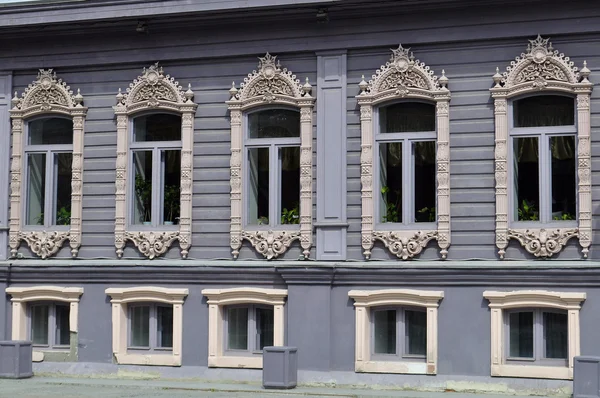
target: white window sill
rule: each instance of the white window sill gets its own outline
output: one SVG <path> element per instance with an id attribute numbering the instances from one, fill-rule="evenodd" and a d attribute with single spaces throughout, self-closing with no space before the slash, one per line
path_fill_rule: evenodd
<path id="1" fill-rule="evenodd" d="M 406 374 L 436 374 L 435 365 L 423 362 L 405 361 L 355 361 L 355 372 L 360 373 L 383 373 Z"/>
<path id="2" fill-rule="evenodd" d="M 537 378 L 571 380 L 573 379 L 573 372 L 571 368 L 567 367 L 530 365 L 508 365 L 504 364 L 502 365 L 492 365 L 491 370 L 491 376 L 510 377 Z"/>
<path id="3" fill-rule="evenodd" d="M 263 360 L 262 355 L 256 357 L 234 356 L 217 356 L 209 357 L 208 362 L 208 367 L 235 368 L 263 369 Z"/>
<path id="4" fill-rule="evenodd" d="M 165 366 L 181 366 L 181 356 L 177 355 L 169 354 L 114 354 L 117 364 L 138 365 Z"/>

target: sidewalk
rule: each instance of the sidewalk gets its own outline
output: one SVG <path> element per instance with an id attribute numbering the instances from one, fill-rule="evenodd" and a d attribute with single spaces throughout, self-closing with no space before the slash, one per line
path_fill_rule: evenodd
<path id="1" fill-rule="evenodd" d="M 513 395 L 499 395 L 429 392 L 356 389 L 320 387 L 301 387 L 290 390 L 265 390 L 258 384 L 223 384 L 204 382 L 174 381 L 164 380 L 135 380 L 47 377 L 37 376 L 29 379 L 17 380 L 0 379 L 0 398 L 60 398 L 88 398 L 92 397 L 111 398 L 156 398 L 247 397 L 284 398 L 319 397 L 356 398 L 360 397 L 371 398 L 377 397 L 382 398 L 392 397 L 403 398 L 500 398 L 517 397 Z"/>

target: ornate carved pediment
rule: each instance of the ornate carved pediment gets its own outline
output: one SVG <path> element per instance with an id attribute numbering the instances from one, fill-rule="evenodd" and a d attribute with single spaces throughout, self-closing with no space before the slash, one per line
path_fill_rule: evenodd
<path id="1" fill-rule="evenodd" d="M 508 238 L 517 239 L 525 249 L 536 257 L 548 258 L 560 252 L 566 244 L 568 240 L 579 235 L 578 228 L 564 229 L 557 228 L 549 230 L 541 229 L 524 230 L 512 229 L 508 229 Z"/>
<path id="2" fill-rule="evenodd" d="M 515 58 L 501 75 L 498 71 L 494 77 L 496 84 L 495 88 L 509 88 L 529 83 L 533 89 L 542 90 L 548 87 L 549 84 L 565 84 L 569 85 L 587 81 L 590 72 L 584 61 L 584 68 L 580 71 L 568 57 L 554 49 L 548 38 L 544 39 L 540 35 L 534 40 L 529 40 L 526 52 Z"/>
<path id="3" fill-rule="evenodd" d="M 79 91 L 75 96 L 70 88 L 62 79 L 58 79 L 56 73 L 51 69 L 46 70 L 40 69 L 36 80 L 29 85 L 19 99 L 16 92 L 12 102 L 14 110 L 26 111 L 31 108 L 35 108 L 44 111 L 51 111 L 54 106 L 70 108 L 81 106 L 83 99 Z"/>
<path id="4" fill-rule="evenodd" d="M 362 93 L 358 96 L 372 96 L 392 90 L 391 94 L 401 98 L 409 95 L 414 89 L 433 92 L 446 92 L 448 80 L 442 71 L 442 77 L 438 79 L 430 68 L 420 61 L 415 59 L 413 54 L 409 48 L 404 49 L 401 45 L 396 49 L 392 49 L 392 55 L 390 59 L 386 64 L 381 66 L 372 77 L 368 83 L 363 79 L 359 85 Z"/>
<path id="5" fill-rule="evenodd" d="M 259 57 L 258 70 L 255 70 L 246 77 L 238 90 L 233 85 L 230 91 L 231 95 L 231 101 L 242 101 L 246 100 L 257 99 L 262 102 L 269 103 L 275 102 L 278 96 L 297 98 L 310 98 L 310 94 L 312 87 L 308 82 L 308 78 L 303 86 L 293 73 L 282 67 L 276 57 L 268 53 L 263 57 Z"/>
<path id="6" fill-rule="evenodd" d="M 132 241 L 141 253 L 150 259 L 152 259 L 165 253 L 174 241 L 179 239 L 180 231 L 166 232 L 160 232 L 150 231 L 148 232 L 125 232 L 124 239 Z"/>
<path id="7" fill-rule="evenodd" d="M 269 260 L 277 257 L 285 252 L 289 247 L 293 241 L 301 238 L 301 231 L 255 231 L 251 232 L 247 231 L 242 231 L 242 238 L 248 240 L 257 251 Z"/>
<path id="8" fill-rule="evenodd" d="M 43 259 L 45 259 L 57 253 L 62 246 L 65 240 L 69 239 L 69 231 L 61 232 L 32 231 L 30 232 L 19 232 L 19 240 L 25 240 L 29 246 L 32 252 Z"/>
<path id="9" fill-rule="evenodd" d="M 190 86 L 184 93 L 183 89 L 175 79 L 169 75 L 165 75 L 163 69 L 158 62 L 148 68 L 144 68 L 142 75 L 133 80 L 127 89 L 125 94 L 121 93 L 120 88 L 117 97 L 117 108 L 129 108 L 129 107 L 142 104 L 143 106 L 152 108 L 160 106 L 163 101 L 169 103 L 180 104 L 191 103 L 193 93 Z"/>
<path id="10" fill-rule="evenodd" d="M 421 253 L 423 249 L 427 246 L 428 242 L 438 238 L 438 231 L 423 231 L 413 232 L 391 231 L 373 231 L 373 239 L 379 240 L 384 243 L 385 247 L 389 249 L 391 253 L 404 260 L 412 258 Z"/>

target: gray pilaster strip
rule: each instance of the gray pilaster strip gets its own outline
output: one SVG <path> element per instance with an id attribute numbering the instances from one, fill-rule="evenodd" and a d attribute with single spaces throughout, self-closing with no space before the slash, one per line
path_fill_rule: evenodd
<path id="1" fill-rule="evenodd" d="M 5 194 L 0 195 L 0 259 L 7 259 L 8 235 L 8 217 L 9 181 L 10 159 L 10 126 L 8 110 L 10 106 L 12 83 L 12 75 L 0 72 L 0 171 L 0 192 L 4 192 Z"/>

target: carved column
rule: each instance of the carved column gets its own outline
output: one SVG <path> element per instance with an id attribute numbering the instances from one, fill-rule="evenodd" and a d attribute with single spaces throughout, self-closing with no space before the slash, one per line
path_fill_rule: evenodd
<path id="1" fill-rule="evenodd" d="M 73 258 L 77 257 L 78 251 L 81 244 L 81 236 L 82 232 L 81 228 L 82 206 L 82 188 L 83 166 L 83 151 L 84 129 L 84 112 L 76 110 L 72 112 L 73 116 L 73 143 L 72 174 L 71 213 L 69 240 L 71 249 L 71 253 Z"/>
<path id="2" fill-rule="evenodd" d="M 300 163 L 300 239 L 304 257 L 309 259 L 312 242 L 312 147 L 312 133 L 313 127 L 312 122 L 313 106 L 313 102 L 310 101 L 305 103 L 301 102 L 300 107 L 301 114 L 300 121 L 301 146 Z"/>
<path id="3" fill-rule="evenodd" d="M 587 258 L 592 236 L 592 209 L 591 186 L 591 157 L 590 134 L 590 92 L 577 94 L 578 146 L 577 144 L 578 172 L 579 217 L 579 240 L 584 258 Z"/>
<path id="4" fill-rule="evenodd" d="M 437 101 L 436 111 L 437 121 L 437 204 L 438 236 L 437 238 L 443 260 L 447 257 L 448 249 L 450 242 L 450 196 L 449 173 L 450 164 L 449 151 L 449 98 Z"/>
<path id="5" fill-rule="evenodd" d="M 116 172 L 116 190 L 115 207 L 116 211 L 115 222 L 115 243 L 117 256 L 121 258 L 123 254 L 123 250 L 125 246 L 126 216 L 127 211 L 126 206 L 127 168 L 127 143 L 128 139 L 127 130 L 127 115 L 124 113 L 117 113 L 117 149 Z"/>
<path id="6" fill-rule="evenodd" d="M 192 217 L 193 165 L 193 121 L 195 108 L 184 108 L 182 118 L 182 151 L 181 155 L 180 210 L 179 244 L 180 244 L 182 258 L 187 258 L 192 238 L 191 221 Z"/>
<path id="7" fill-rule="evenodd" d="M 508 137 L 507 102 L 505 97 L 495 98 L 495 123 L 496 127 L 495 142 L 495 170 L 496 192 L 496 244 L 500 258 L 503 259 L 505 254 L 505 249 L 508 244 L 508 206 L 507 183 L 507 143 Z"/>
<path id="8" fill-rule="evenodd" d="M 21 223 L 20 218 L 22 210 L 21 195 L 21 172 L 23 168 L 22 149 L 22 132 L 23 126 L 22 113 L 11 111 L 12 123 L 12 153 L 11 176 L 11 188 L 10 199 L 11 203 L 10 218 L 9 244 L 11 249 L 11 257 L 16 257 L 20 242 L 19 232 Z"/>
<path id="9" fill-rule="evenodd" d="M 362 246 L 366 259 L 370 258 L 373 245 L 373 233 L 374 225 L 373 214 L 374 210 L 373 199 L 373 141 L 372 118 L 372 106 L 369 104 L 361 104 L 360 112 L 361 128 L 361 154 L 360 158 L 361 164 L 361 189 L 362 211 L 362 221 L 361 236 Z"/>
<path id="10" fill-rule="evenodd" d="M 230 237 L 230 245 L 232 249 L 232 254 L 234 258 L 238 257 L 240 248 L 242 244 L 242 174 L 241 176 L 243 154 L 242 156 L 242 126 L 241 122 L 242 116 L 241 108 L 237 107 L 230 110 L 231 126 L 231 149 L 230 168 L 231 200 L 231 214 Z"/>

